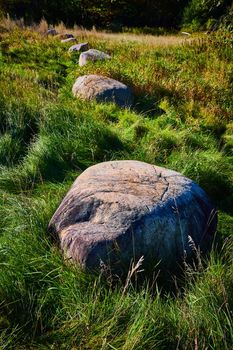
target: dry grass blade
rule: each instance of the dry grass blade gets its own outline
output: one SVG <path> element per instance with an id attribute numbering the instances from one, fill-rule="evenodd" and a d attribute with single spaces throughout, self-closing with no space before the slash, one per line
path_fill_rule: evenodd
<path id="1" fill-rule="evenodd" d="M 145 271 L 143 269 L 139 270 L 139 268 L 142 266 L 144 259 L 143 255 L 138 261 L 136 264 L 133 261 L 131 267 L 130 269 L 129 269 L 125 284 L 122 294 L 123 295 L 125 294 L 128 288 L 131 281 L 132 277 L 138 273 Z"/>

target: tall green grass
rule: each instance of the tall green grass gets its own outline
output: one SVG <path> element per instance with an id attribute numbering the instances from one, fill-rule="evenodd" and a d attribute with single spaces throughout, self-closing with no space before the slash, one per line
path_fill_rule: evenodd
<path id="1" fill-rule="evenodd" d="M 80 68 L 77 64 L 78 57 L 69 55 L 65 46 L 55 39 L 47 39 L 32 30 L 16 30 L 1 34 L 0 85 L 0 349 L 143 349 L 231 349 L 233 345 L 232 320 L 233 296 L 233 246 L 232 242 L 233 222 L 233 189 L 232 64 L 229 50 L 220 50 L 215 38 L 208 40 L 197 40 L 191 44 L 161 48 L 140 43 L 88 38 L 92 46 L 113 54 L 111 60 Z M 165 290 L 154 280 L 152 284 L 147 281 L 137 284 L 137 278 L 118 282 L 104 269 L 98 274 L 80 271 L 79 266 L 71 266 L 64 262 L 57 246 L 52 240 L 47 230 L 48 223 L 56 208 L 76 177 L 89 165 L 112 159 L 136 159 L 164 166 L 181 172 L 199 183 L 219 208 L 219 221 L 216 242 L 208 262 L 200 260 L 195 268 L 186 267 L 182 283 L 175 281 L 172 292 Z M 122 109 L 112 104 L 100 104 L 74 100 L 70 88 L 78 75 L 96 73 L 113 77 L 132 86 L 135 96 L 135 105 L 130 109 Z"/>

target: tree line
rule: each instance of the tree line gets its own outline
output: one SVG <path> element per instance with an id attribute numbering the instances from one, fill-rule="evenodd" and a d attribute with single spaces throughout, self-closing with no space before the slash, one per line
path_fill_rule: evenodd
<path id="1" fill-rule="evenodd" d="M 90 27 L 94 25 L 100 28 L 106 28 L 119 30 L 122 26 L 135 27 L 161 27 L 169 29 L 179 28 L 184 25 L 192 25 L 197 27 L 205 26 L 208 21 L 215 21 L 228 12 L 233 0 L 65 0 L 0 0 L 0 12 L 4 15 L 8 14 L 14 19 L 23 18 L 28 22 L 38 22 L 44 17 L 48 22 L 54 24 L 62 21 L 67 25 L 73 25 L 75 24 L 86 27 Z"/>

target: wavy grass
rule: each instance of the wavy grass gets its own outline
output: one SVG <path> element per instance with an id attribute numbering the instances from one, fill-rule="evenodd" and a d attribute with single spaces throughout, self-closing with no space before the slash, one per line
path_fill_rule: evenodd
<path id="1" fill-rule="evenodd" d="M 77 64 L 78 56 L 67 54 L 68 47 L 54 38 L 47 38 L 32 29 L 20 29 L 8 22 L 8 32 L 1 33 L 0 78 L 0 349 L 122 349 L 127 350 L 164 349 L 231 349 L 233 345 L 232 320 L 233 298 L 233 246 L 232 242 L 233 222 L 232 202 L 233 198 L 232 91 L 232 66 L 229 49 L 224 50 L 224 43 L 215 38 L 183 42 L 177 37 L 163 37 L 160 46 L 160 38 L 80 32 L 80 39 L 89 40 L 91 46 L 112 53 L 112 60 L 80 68 Z M 200 260 L 198 265 L 192 269 L 187 266 L 184 281 L 175 281 L 175 288 L 169 292 L 163 289 L 155 278 L 153 286 L 145 280 L 142 284 L 136 284 L 137 279 L 116 282 L 104 269 L 99 275 L 81 271 L 77 266 L 69 266 L 63 261 L 58 248 L 47 232 L 48 223 L 56 208 L 78 174 L 90 165 L 110 159 L 138 159 L 177 170 L 198 182 L 217 205 L 219 210 L 219 223 L 215 246 L 208 262 Z M 132 86 L 136 97 L 134 106 L 130 109 L 122 109 L 112 104 L 89 103 L 73 99 L 71 88 L 76 76 L 89 73 L 103 74 L 120 80 Z M 215 40 L 222 45 L 222 51 Z"/>

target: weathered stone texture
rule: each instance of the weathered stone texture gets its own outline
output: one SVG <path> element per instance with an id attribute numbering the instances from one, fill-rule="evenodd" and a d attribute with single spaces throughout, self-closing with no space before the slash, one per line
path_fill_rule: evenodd
<path id="1" fill-rule="evenodd" d="M 145 263 L 156 264 L 160 261 L 163 268 L 171 269 L 185 258 L 190 259 L 194 253 L 194 248 L 205 252 L 210 248 L 216 228 L 216 211 L 203 190 L 194 182 L 176 172 L 138 161 L 112 161 L 98 164 L 89 168 L 78 177 L 55 213 L 49 225 L 50 230 L 58 237 L 64 256 L 74 263 L 78 263 L 84 268 L 99 268 L 101 261 L 109 265 L 117 272 L 127 270 L 132 259 L 136 260 L 144 255 Z"/>
<path id="2" fill-rule="evenodd" d="M 78 78 L 73 86 L 72 91 L 75 96 L 82 99 L 89 100 L 95 100 L 99 102 L 113 102 L 123 107 L 127 107 L 133 104 L 133 96 L 130 88 L 124 84 L 120 82 L 110 78 L 97 75 L 86 75 Z"/>

